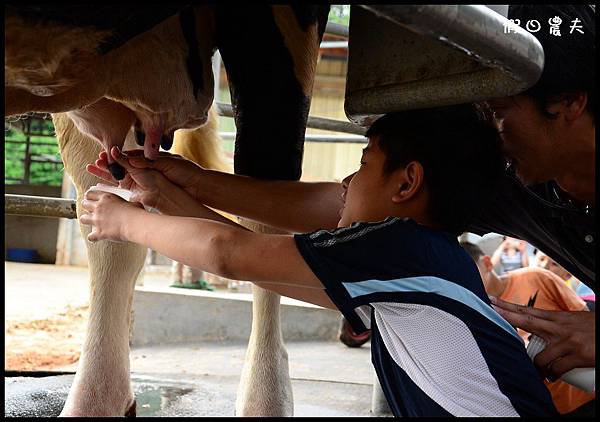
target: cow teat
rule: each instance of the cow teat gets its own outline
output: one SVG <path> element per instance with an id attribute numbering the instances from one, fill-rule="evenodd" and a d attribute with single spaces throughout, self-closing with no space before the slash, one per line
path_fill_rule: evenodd
<path id="1" fill-rule="evenodd" d="M 142 146 L 144 145 L 145 139 L 145 134 L 143 131 L 139 130 L 137 128 L 134 130 L 135 134 L 135 138 L 137 145 Z"/>
<path id="2" fill-rule="evenodd" d="M 163 134 L 162 138 L 161 139 L 161 147 L 165 150 L 170 150 L 173 144 L 173 134 Z"/>
<path id="3" fill-rule="evenodd" d="M 109 170 L 113 177 L 117 180 L 121 180 L 125 178 L 126 171 L 125 170 L 119 163 L 115 162 L 111 163 L 110 162 L 107 166 Z"/>

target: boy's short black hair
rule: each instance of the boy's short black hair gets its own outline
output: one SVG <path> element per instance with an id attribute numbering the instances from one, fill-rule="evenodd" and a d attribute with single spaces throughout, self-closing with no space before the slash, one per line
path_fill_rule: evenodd
<path id="1" fill-rule="evenodd" d="M 529 20 L 536 20 L 541 24 L 542 30 L 530 33 L 536 37 L 543 47 L 545 55 L 545 63 L 541 77 L 535 85 L 522 93 L 535 101 L 540 109 L 547 118 L 553 118 L 552 114 L 547 111 L 547 105 L 559 95 L 577 91 L 585 91 L 589 97 L 587 107 L 595 121 L 596 111 L 595 100 L 595 9 L 586 4 L 573 4 L 551 5 L 536 4 L 534 5 L 509 5 L 508 19 L 520 19 L 520 26 L 524 28 Z M 560 36 L 551 34 L 548 20 L 557 17 L 561 19 Z M 575 24 L 582 30 L 583 34 L 575 29 L 571 31 L 571 27 Z"/>
<path id="2" fill-rule="evenodd" d="M 472 259 L 476 262 L 483 256 L 485 256 L 485 254 L 481 249 L 480 247 L 473 243 L 466 241 L 463 242 L 460 242 L 460 244 L 466 252 L 470 255 Z"/>
<path id="3" fill-rule="evenodd" d="M 412 161 L 419 161 L 424 169 L 425 183 L 429 192 L 428 212 L 430 217 L 445 230 L 457 235 L 463 232 L 495 187 L 506 167 L 506 163 L 501 152 L 499 135 L 496 130 L 486 123 L 483 114 L 471 104 L 416 110 L 411 110 L 387 114 L 375 121 L 365 135 L 370 138 L 376 136 L 379 140 L 379 146 L 385 155 L 384 173 L 388 174 Z"/>

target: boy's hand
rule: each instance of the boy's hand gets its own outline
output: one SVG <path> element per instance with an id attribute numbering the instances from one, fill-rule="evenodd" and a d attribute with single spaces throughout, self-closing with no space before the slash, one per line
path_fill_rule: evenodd
<path id="1" fill-rule="evenodd" d="M 87 237 L 90 242 L 94 242 L 100 240 L 108 240 L 120 242 L 126 241 L 125 227 L 128 221 L 135 217 L 135 213 L 144 208 L 139 205 L 126 201 L 115 195 L 110 193 L 93 190 L 88 190 L 85 194 L 85 198 L 82 202 L 82 206 L 87 212 L 81 215 L 80 223 L 93 226 L 92 231 Z"/>
<path id="2" fill-rule="evenodd" d="M 147 160 L 143 155 L 143 150 L 133 150 L 121 152 L 114 146 L 111 152 L 113 158 L 127 169 L 128 173 L 135 172 L 135 169 L 142 170 L 154 170 L 161 173 L 169 181 L 185 190 L 192 197 L 196 198 L 199 185 L 199 179 L 204 169 L 195 163 L 180 156 L 161 151 L 159 157 L 154 161 Z M 89 172 L 109 182 L 116 183 L 107 168 L 107 153 L 102 150 L 94 165 L 89 164 L 86 168 Z M 132 182 L 128 176 L 120 183 L 120 187 L 130 189 L 128 185 Z"/>
<path id="3" fill-rule="evenodd" d="M 111 152 L 116 161 L 126 169 L 127 173 L 124 179 L 119 182 L 118 186 L 132 191 L 131 202 L 140 202 L 146 206 L 162 211 L 161 205 L 165 201 L 161 201 L 161 195 L 168 195 L 169 186 L 170 184 L 162 174 L 158 171 L 143 167 L 137 168 L 130 165 L 130 155 L 126 155 L 117 149 L 117 147 L 112 147 Z M 88 172 L 97 176 L 114 185 L 114 180 L 107 168 L 106 152 L 102 151 L 97 161 L 93 164 L 89 164 L 85 167 Z M 143 150 L 133 150 L 137 152 L 133 155 L 143 154 Z M 133 154 L 132 150 L 127 154 Z"/>

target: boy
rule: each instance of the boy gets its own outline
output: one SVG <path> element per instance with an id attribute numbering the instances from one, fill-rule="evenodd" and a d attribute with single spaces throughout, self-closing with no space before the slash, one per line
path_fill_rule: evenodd
<path id="1" fill-rule="evenodd" d="M 369 144 L 363 151 L 360 170 L 343 180 L 341 192 L 342 204 L 338 228 L 291 236 L 252 233 L 196 203 L 185 190 L 156 177 L 155 171 L 135 168 L 115 149 L 110 153 L 129 171 L 135 191 L 159 192 L 158 198 L 147 199 L 162 212 L 172 210 L 179 215 L 193 215 L 203 219 L 152 214 L 113 195 L 89 190 L 82 205 L 90 213 L 81 216 L 81 223 L 95 226 L 88 237 L 91 242 L 103 239 L 137 242 L 182 263 L 230 278 L 247 280 L 280 294 L 341 311 L 358 333 L 372 328 L 372 360 L 391 409 L 396 416 L 558 415 L 549 395 L 526 354 L 518 333 L 492 310 L 475 265 L 456 241 L 484 196 L 492 190 L 504 167 L 496 132 L 482 121 L 471 105 L 388 114 L 375 122 L 367 133 Z M 87 169 L 102 176 L 105 160 Z"/>

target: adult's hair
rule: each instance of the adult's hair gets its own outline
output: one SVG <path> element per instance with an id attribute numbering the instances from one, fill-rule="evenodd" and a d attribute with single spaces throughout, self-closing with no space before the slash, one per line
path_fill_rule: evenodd
<path id="1" fill-rule="evenodd" d="M 540 78 L 535 85 L 522 93 L 535 101 L 542 112 L 548 119 L 555 116 L 547 111 L 547 106 L 558 99 L 562 95 L 580 91 L 586 92 L 588 97 L 587 109 L 595 120 L 596 109 L 595 100 L 595 9 L 586 4 L 552 5 L 534 4 L 536 5 L 509 5 L 508 19 L 520 19 L 520 26 L 524 27 L 529 20 L 537 20 L 541 25 L 541 30 L 530 33 L 537 38 L 544 49 L 545 59 L 544 69 Z M 550 34 L 549 19 L 560 18 L 562 22 L 559 27 L 560 31 L 560 36 Z M 575 24 L 582 30 L 583 34 L 575 29 L 571 32 L 571 27 Z"/>
<path id="2" fill-rule="evenodd" d="M 500 147 L 500 140 L 496 130 L 487 124 L 483 115 L 471 103 L 452 106 L 390 113 L 376 120 L 366 133 L 367 137 L 378 137 L 380 148 L 385 155 L 384 174 L 388 174 L 412 161 L 418 161 L 424 167 L 424 181 L 429 193 L 428 215 L 445 230 L 458 235 L 465 230 L 473 217 L 493 191 L 506 166 Z"/>
<path id="3" fill-rule="evenodd" d="M 483 256 L 485 256 L 485 254 L 478 245 L 472 243 L 467 241 L 463 241 L 465 242 L 460 242 L 460 244 L 466 252 L 470 255 L 472 259 L 476 262 Z"/>

